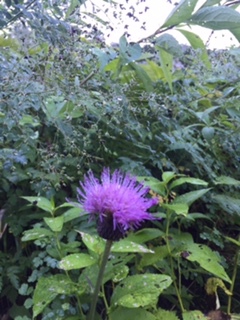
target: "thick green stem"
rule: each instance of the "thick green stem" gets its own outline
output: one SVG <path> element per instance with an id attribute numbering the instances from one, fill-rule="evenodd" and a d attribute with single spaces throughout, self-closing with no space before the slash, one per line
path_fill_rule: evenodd
<path id="1" fill-rule="evenodd" d="M 104 252 L 102 258 L 99 271 L 97 280 L 93 295 L 92 301 L 89 314 L 87 318 L 89 320 L 94 320 L 94 319 L 96 308 L 98 297 L 104 274 L 105 267 L 107 263 L 108 259 L 112 244 L 112 241 L 107 239 Z"/>

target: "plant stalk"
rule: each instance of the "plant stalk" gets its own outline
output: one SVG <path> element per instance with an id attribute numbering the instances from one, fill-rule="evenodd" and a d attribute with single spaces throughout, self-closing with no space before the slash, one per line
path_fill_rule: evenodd
<path id="1" fill-rule="evenodd" d="M 173 263 L 173 260 L 170 246 L 169 241 L 169 233 L 170 223 L 171 213 L 169 212 L 167 212 L 167 217 L 166 234 L 166 243 L 169 255 L 170 261 L 170 265 L 172 273 L 173 282 L 179 303 L 182 314 L 185 310 L 181 297 L 180 290 L 178 287 L 176 280 Z"/>
<path id="2" fill-rule="evenodd" d="M 96 284 L 94 291 L 91 305 L 89 314 L 87 318 L 87 320 L 94 320 L 95 313 L 97 304 L 98 296 L 102 282 L 104 274 L 105 267 L 107 263 L 109 255 L 113 241 L 111 240 L 107 240 L 101 261 L 100 267 Z"/>
<path id="3" fill-rule="evenodd" d="M 230 288 L 230 292 L 234 293 L 233 292 L 235 283 L 238 269 L 238 262 L 239 260 L 240 250 L 238 246 L 235 256 L 234 261 L 234 267 L 231 281 L 232 280 Z M 232 299 L 232 295 L 229 295 L 228 300 L 227 310 L 227 314 L 230 314 L 231 312 Z M 240 235 L 238 238 L 238 242 L 240 239 Z"/>

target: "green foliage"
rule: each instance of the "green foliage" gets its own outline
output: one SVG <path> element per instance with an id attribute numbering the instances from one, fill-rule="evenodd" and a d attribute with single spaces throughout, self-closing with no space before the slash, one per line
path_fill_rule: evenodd
<path id="1" fill-rule="evenodd" d="M 105 165 L 131 172 L 151 188 L 150 196 L 155 196 L 159 199 L 158 220 L 113 245 L 98 306 L 104 313 L 98 318 L 178 319 L 175 309 L 186 319 L 205 319 L 200 311 L 185 311 L 191 309 L 205 311 L 204 288 L 207 277 L 214 275 L 229 283 L 232 270 L 238 271 L 235 253 L 239 244 L 239 161 L 240 157 L 239 130 L 240 126 L 239 77 L 240 52 L 238 48 L 212 52 L 206 49 L 201 39 L 191 32 L 181 29 L 183 23 L 203 25 L 214 30 L 226 28 L 239 40 L 239 14 L 230 3 L 226 6 L 217 0 L 208 0 L 196 12 L 197 1 L 181 1 L 150 40 L 151 48 L 130 42 L 122 35 L 118 48 L 108 47 L 96 39 L 97 33 L 85 30 L 86 25 L 79 17 L 79 8 L 85 1 L 70 1 L 60 7 L 60 3 L 16 1 L 7 0 L 0 4 L 0 26 L 3 32 L 0 38 L 0 172 L 0 201 L 1 205 L 0 242 L 1 250 L 0 259 L 1 317 L 8 312 L 13 319 L 31 319 L 34 315 L 45 319 L 84 319 L 88 310 L 101 256 L 104 249 L 104 241 L 96 235 L 95 226 L 76 203 L 64 201 L 75 197 L 78 183 L 89 168 L 98 174 Z M 185 36 L 193 48 L 184 48 L 166 30 L 175 28 Z M 239 313 L 238 294 L 232 278 L 233 308 Z M 148 276 L 148 292 L 143 291 L 143 276 Z M 77 20 L 80 26 L 74 27 Z"/>

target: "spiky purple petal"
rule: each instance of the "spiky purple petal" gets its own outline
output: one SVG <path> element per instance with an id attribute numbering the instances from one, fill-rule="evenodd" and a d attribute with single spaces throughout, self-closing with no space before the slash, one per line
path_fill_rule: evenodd
<path id="1" fill-rule="evenodd" d="M 97 216 L 98 222 L 98 229 L 103 237 L 108 238 L 108 234 L 112 234 L 109 236 L 113 241 L 112 231 L 119 232 L 124 236 L 127 230 L 131 229 L 138 228 L 144 220 L 153 220 L 154 218 L 151 214 L 146 211 L 158 203 L 157 199 L 147 198 L 144 196 L 149 192 L 149 188 L 145 187 L 134 178 L 127 174 L 124 174 L 118 170 L 115 170 L 111 176 L 110 168 L 105 168 L 102 173 L 100 181 L 96 179 L 91 171 L 84 178 L 84 182 L 80 182 L 81 188 L 77 188 L 78 194 L 78 199 L 85 211 L 89 213 L 93 219 L 93 217 Z M 112 228 L 111 232 L 106 231 L 107 235 L 105 235 L 104 228 L 105 224 L 108 229 Z"/>

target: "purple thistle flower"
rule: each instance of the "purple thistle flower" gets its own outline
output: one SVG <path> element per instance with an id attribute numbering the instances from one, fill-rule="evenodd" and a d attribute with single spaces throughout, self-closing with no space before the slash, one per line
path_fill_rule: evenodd
<path id="1" fill-rule="evenodd" d="M 108 240 L 118 240 L 126 235 L 127 230 L 138 228 L 144 220 L 153 220 L 154 218 L 147 210 L 158 203 L 158 199 L 148 198 L 145 197 L 149 191 L 149 187 L 145 187 L 134 178 L 127 174 L 123 174 L 119 170 L 115 170 L 111 176 L 109 168 L 105 168 L 102 173 L 100 181 L 96 179 L 91 171 L 84 178 L 84 183 L 80 182 L 81 189 L 77 188 L 78 194 L 78 199 L 85 211 L 91 215 L 91 218 L 97 216 L 98 230 L 99 235 Z"/>

